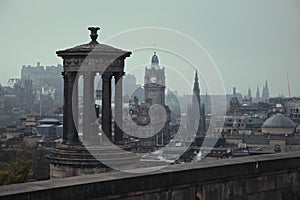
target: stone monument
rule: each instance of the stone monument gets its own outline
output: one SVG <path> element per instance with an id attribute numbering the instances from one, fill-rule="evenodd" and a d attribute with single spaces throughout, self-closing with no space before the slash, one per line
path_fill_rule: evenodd
<path id="1" fill-rule="evenodd" d="M 64 50 L 57 51 L 56 54 L 63 59 L 64 98 L 63 115 L 63 141 L 48 157 L 50 160 L 50 175 L 52 178 L 73 176 L 111 171 L 111 167 L 101 160 L 109 160 L 120 165 L 125 165 L 133 155 L 126 151 L 122 151 L 116 156 L 116 151 L 120 152 L 118 148 L 122 142 L 122 76 L 125 74 L 124 69 L 124 60 L 131 55 L 131 52 L 115 48 L 98 42 L 97 40 L 99 27 L 89 27 L 91 40 L 89 43 L 80 45 Z M 94 81 L 96 74 L 102 77 L 102 89 L 101 122 L 97 124 L 98 120 L 95 114 Z M 115 80 L 115 107 L 114 130 L 114 139 L 112 136 L 112 126 L 111 85 L 113 76 Z M 79 114 L 78 107 L 78 84 L 80 76 L 83 80 L 83 112 Z M 79 115 L 82 115 L 83 130 L 82 137 L 78 135 L 78 123 Z M 98 127 L 102 127 L 102 139 L 99 133 L 101 129 Z M 101 159 L 95 158 L 95 155 L 99 155 Z"/>

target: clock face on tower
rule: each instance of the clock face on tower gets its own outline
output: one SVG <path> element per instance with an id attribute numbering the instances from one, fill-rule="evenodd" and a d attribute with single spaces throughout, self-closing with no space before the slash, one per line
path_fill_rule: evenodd
<path id="1" fill-rule="evenodd" d="M 155 83 L 156 81 L 156 77 L 151 77 L 150 79 L 151 83 Z"/>

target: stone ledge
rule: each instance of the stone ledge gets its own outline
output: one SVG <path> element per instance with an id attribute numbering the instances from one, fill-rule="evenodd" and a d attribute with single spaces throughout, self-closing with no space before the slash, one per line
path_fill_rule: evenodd
<path id="1" fill-rule="evenodd" d="M 108 198 L 125 197 L 129 193 L 149 193 L 149 191 L 163 191 L 178 188 L 189 188 L 205 184 L 210 184 L 216 182 L 234 181 L 241 179 L 248 179 L 254 177 L 273 175 L 298 171 L 300 168 L 300 152 L 294 152 L 292 153 L 287 153 L 268 155 L 255 156 L 240 158 L 229 159 L 209 161 L 205 161 L 198 163 L 192 163 L 181 165 L 173 165 L 152 173 L 140 174 L 117 172 L 58 179 L 5 186 L 0 187 L 0 199 L 78 199 Z M 249 192 L 256 192 L 251 190 Z"/>

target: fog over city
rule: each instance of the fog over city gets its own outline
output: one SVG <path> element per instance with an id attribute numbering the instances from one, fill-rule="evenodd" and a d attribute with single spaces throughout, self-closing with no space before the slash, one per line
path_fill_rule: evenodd
<path id="1" fill-rule="evenodd" d="M 137 200 L 194 199 L 205 200 L 218 199 L 300 199 L 300 33 L 300 0 L 209 0 L 178 0 L 126 1 L 106 0 L 74 1 L 0 0 L 0 55 L 0 200 L 16 199 L 51 200 L 133 199 Z"/>
<path id="2" fill-rule="evenodd" d="M 148 2 L 134 1 L 118 2 L 117 7 L 115 1 L 90 1 L 89 3 L 68 1 L 12 1 L 0 1 L 1 49 L 1 58 L 0 63 L 2 71 L 0 75 L 0 85 L 6 85 L 9 78 L 19 78 L 22 65 L 35 65 L 38 61 L 45 65 L 53 65 L 62 64 L 60 59 L 55 55 L 55 51 L 62 47 L 70 47 L 74 44 L 88 42 L 87 33 L 87 27 L 93 25 L 100 25 L 99 42 L 108 40 L 114 35 L 137 28 L 150 27 L 158 27 L 176 31 L 191 38 L 205 49 L 218 67 L 226 89 L 226 93 L 232 93 L 232 87 L 236 86 L 239 93 L 246 94 L 249 87 L 255 93 L 258 85 L 261 91 L 266 79 L 269 84 L 270 96 L 276 96 L 280 95 L 289 96 L 288 85 L 290 86 L 291 96 L 299 96 L 300 50 L 300 14 L 299 10 L 300 2 L 296 0 L 284 1 L 276 0 L 256 1 L 182 1 L 178 2 L 153 0 Z M 166 67 L 167 84 L 182 94 L 191 93 L 191 86 L 195 67 L 199 69 L 201 75 L 201 66 L 192 66 L 166 52 L 160 51 L 160 44 L 153 37 L 153 49 L 133 52 L 133 56 L 126 61 L 126 72 L 132 72 L 136 69 L 138 83 L 143 83 L 143 70 L 149 61 L 151 53 L 157 47 L 161 65 Z M 178 83 L 178 76 L 172 75 L 172 70 L 181 74 L 185 73 L 182 78 L 188 80 Z M 207 92 L 202 76 L 200 83 L 202 92 Z M 126 46 L 113 45 L 126 50 Z M 72 10 L 68 7 L 72 3 Z"/>

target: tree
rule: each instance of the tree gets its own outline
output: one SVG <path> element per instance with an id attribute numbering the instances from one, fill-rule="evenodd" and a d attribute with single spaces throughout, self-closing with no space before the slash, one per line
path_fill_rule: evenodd
<path id="1" fill-rule="evenodd" d="M 27 182 L 28 180 L 28 175 L 30 171 L 31 173 L 32 166 L 33 164 L 31 160 L 17 159 L 13 162 L 11 162 L 7 165 L 7 169 L 1 169 L 0 172 L 0 185 L 6 185 L 10 184 Z"/>

